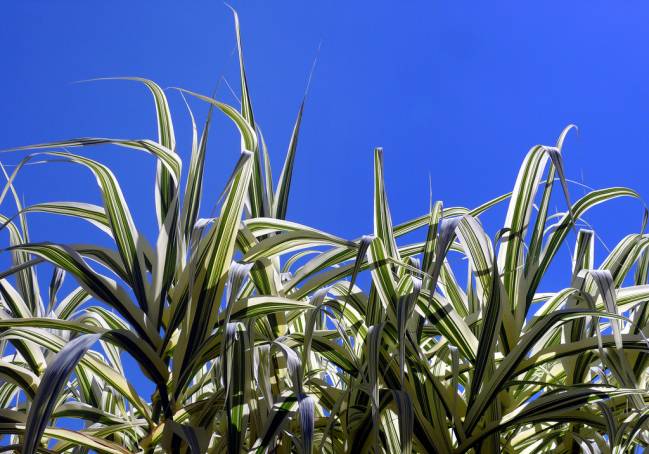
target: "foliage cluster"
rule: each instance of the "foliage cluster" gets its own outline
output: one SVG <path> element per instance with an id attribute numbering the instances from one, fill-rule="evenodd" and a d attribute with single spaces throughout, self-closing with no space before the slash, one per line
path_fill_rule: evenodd
<path id="1" fill-rule="evenodd" d="M 525 157 L 512 192 L 470 209 L 432 203 L 427 214 L 397 225 L 392 222 L 384 185 L 382 150 L 374 153 L 374 231 L 360 238 L 346 239 L 285 219 L 303 107 L 299 111 L 282 171 L 274 185 L 267 149 L 254 117 L 243 62 L 236 14 L 242 105 L 235 107 L 184 89 L 180 92 L 209 104 L 208 119 L 199 135 L 195 122 L 188 168 L 183 174 L 166 93 L 151 80 L 135 79 L 149 88 L 156 103 L 158 140 L 86 138 L 25 147 L 32 150 L 10 174 L 0 199 L 14 197 L 18 214 L 1 217 L 9 237 L 12 266 L 0 274 L 0 429 L 9 450 L 20 452 L 182 453 L 257 452 L 425 452 L 429 453 L 500 452 L 628 452 L 647 445 L 649 345 L 645 336 L 649 325 L 649 237 L 641 233 L 626 235 L 600 264 L 594 261 L 594 232 L 580 228 L 583 215 L 594 206 L 618 197 L 639 197 L 634 191 L 621 187 L 592 190 L 577 200 L 570 201 L 561 152 L 569 126 L 553 146 L 534 146 Z M 152 241 L 138 230 L 115 175 L 105 164 L 68 150 L 106 144 L 151 154 L 157 162 L 155 193 L 158 234 Z M 102 194 L 103 206 L 79 202 L 49 202 L 23 207 L 12 182 L 33 159 L 70 162 L 91 171 Z M 212 218 L 199 218 L 210 121 L 214 114 L 225 114 L 241 134 L 241 153 Z M 26 217 L 33 212 L 76 217 L 111 238 L 113 247 L 71 244 L 30 242 Z M 542 293 L 538 286 L 558 252 L 568 246 L 574 254 L 569 288 Z M 121 360 L 124 353 L 131 355 L 156 389 L 150 397 L 139 394 Z M 503 227 L 493 239 L 485 233 L 479 216 L 500 202 L 509 204 Z M 36 269 L 46 261 L 56 267 L 48 286 L 38 283 Z M 565 200 L 565 212 L 549 214 L 553 190 Z M 66 417 L 84 421 L 82 430 L 71 430 L 56 422 Z M 61 295 L 61 285 L 66 276 L 77 284 L 75 290 Z M 421 242 L 403 244 L 402 237 L 420 232 Z M 466 272 L 464 285 L 455 276 Z M 455 253 L 464 261 L 447 259 Z"/>

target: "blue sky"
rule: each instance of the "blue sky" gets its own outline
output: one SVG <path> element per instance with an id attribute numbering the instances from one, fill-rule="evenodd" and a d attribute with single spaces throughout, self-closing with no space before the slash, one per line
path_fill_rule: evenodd
<path id="1" fill-rule="evenodd" d="M 649 196 L 647 165 L 649 107 L 648 4 L 642 1 L 501 2 L 346 2 L 250 1 L 233 3 L 241 17 L 247 69 L 256 117 L 268 143 L 277 178 L 313 60 L 319 54 L 306 109 L 298 152 L 288 218 L 352 238 L 372 230 L 372 150 L 377 145 L 385 148 L 386 184 L 395 223 L 423 214 L 428 209 L 428 183 L 431 176 L 433 197 L 451 205 L 475 206 L 511 189 L 524 154 L 535 144 L 553 144 L 563 127 L 572 122 L 579 126 L 579 134 L 570 136 L 565 147 L 567 176 L 594 188 L 623 185 Z M 2 58 L 0 112 L 0 148 L 82 136 L 153 138 L 156 130 L 153 103 L 146 89 L 132 82 L 71 83 L 95 77 L 140 76 L 153 79 L 164 87 L 178 86 L 208 94 L 223 76 L 235 88 L 238 81 L 232 13 L 219 1 L 155 2 L 26 1 L 1 3 L 0 45 Z M 15 183 L 27 204 L 58 200 L 100 201 L 95 183 L 89 173 L 68 165 L 29 167 Z M 83 152 L 113 165 L 141 230 L 152 233 L 155 225 L 153 195 L 154 161 L 148 156 L 105 148 Z M 205 207 L 209 208 L 218 196 L 239 152 L 237 133 L 224 117 L 216 118 L 208 153 Z M 642 213 L 638 201 L 617 201 L 593 211 L 588 219 L 609 246 L 639 227 Z M 83 242 L 97 237 L 85 224 L 36 214 L 32 219 L 32 239 Z M 190 134 L 187 112 L 177 92 L 169 91 L 181 155 L 188 155 Z M 492 233 L 502 224 L 503 208 L 486 221 Z M 218 85 L 217 98 L 236 103 L 224 83 Z M 191 101 L 196 117 L 203 119 L 207 106 Z M 556 275 L 553 287 L 568 285 L 569 275 Z M 579 187 L 571 186 L 573 199 L 584 193 Z M 4 155 L 2 163 L 16 162 L 17 156 Z M 3 213 L 12 214 L 12 208 L 5 204 Z M 568 264 L 568 253 L 558 258 Z"/>
<path id="2" fill-rule="evenodd" d="M 472 206 L 509 190 L 526 151 L 536 143 L 551 144 L 566 124 L 577 123 L 581 132 L 566 142 L 567 175 L 593 187 L 627 185 L 649 194 L 644 164 L 647 146 L 649 60 L 647 54 L 649 6 L 644 2 L 545 2 L 535 7 L 514 2 L 484 2 L 481 6 L 464 2 L 249 2 L 234 3 L 241 16 L 246 59 L 255 111 L 270 148 L 277 176 L 312 62 L 322 41 L 304 120 L 289 217 L 351 237 L 371 229 L 372 148 L 384 146 L 388 192 L 396 221 L 420 215 L 428 208 L 428 174 L 432 176 L 433 197 L 449 204 Z M 152 78 L 165 87 L 179 86 L 209 94 L 221 76 L 237 87 L 235 45 L 231 13 L 220 1 L 111 3 L 26 1 L 3 3 L 0 35 L 3 59 L 0 146 L 5 147 L 80 136 L 153 137 L 156 129 L 152 103 L 145 89 L 129 82 L 70 83 L 94 77 L 134 75 Z M 60 167 L 27 171 L 17 183 L 28 204 L 50 197 L 97 197 L 93 181 L 84 172 Z M 153 161 L 146 157 L 103 150 L 91 153 L 115 165 L 132 208 L 142 214 L 142 229 L 151 227 Z M 207 171 L 215 195 L 236 157 L 236 131 L 221 117 L 215 124 Z M 178 95 L 171 92 L 181 154 L 189 148 L 187 114 Z M 614 204 L 630 217 L 600 227 L 619 234 L 638 224 L 639 211 L 627 203 Z M 216 96 L 227 101 L 236 102 L 222 83 Z M 72 173 L 87 190 L 69 186 Z M 202 117 L 206 106 L 193 102 L 197 116 Z"/>

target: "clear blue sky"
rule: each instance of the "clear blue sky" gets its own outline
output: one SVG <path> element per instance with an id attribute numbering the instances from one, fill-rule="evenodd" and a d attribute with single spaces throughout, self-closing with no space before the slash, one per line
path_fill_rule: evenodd
<path id="1" fill-rule="evenodd" d="M 432 175 L 433 196 L 450 204 L 474 205 L 511 189 L 520 162 L 529 148 L 537 143 L 552 144 L 563 126 L 576 122 L 581 132 L 569 139 L 566 147 L 567 175 L 594 187 L 623 184 L 649 195 L 645 158 L 649 142 L 646 130 L 649 118 L 649 48 L 649 5 L 645 2 L 545 1 L 534 7 L 517 2 L 344 2 L 233 2 L 240 12 L 248 71 L 256 116 L 269 144 L 277 176 L 311 64 L 322 42 L 302 130 L 289 217 L 345 235 L 357 235 L 371 228 L 372 148 L 385 147 L 388 191 L 396 221 L 422 214 L 428 207 L 428 174 Z M 2 49 L 0 120 L 0 148 L 80 136 L 153 137 L 156 133 L 152 102 L 145 88 L 126 82 L 70 83 L 92 77 L 137 75 L 154 79 L 164 87 L 179 86 L 208 94 L 222 75 L 236 88 L 238 82 L 232 16 L 221 1 L 147 2 L 24 1 L 1 4 L 0 45 Z M 120 153 L 114 160 L 133 210 L 152 211 L 153 160 L 136 154 Z M 69 171 L 59 166 L 27 172 L 17 182 L 28 203 L 54 197 L 97 197 L 69 188 Z M 237 153 L 236 133 L 223 117 L 215 123 L 207 171 L 215 196 Z M 179 96 L 171 91 L 181 154 L 189 148 L 187 115 Z M 80 183 L 94 192 L 94 180 L 79 170 Z M 234 102 L 223 83 L 216 96 Z M 153 226 L 153 217 L 144 213 L 141 227 Z M 192 103 L 198 117 L 204 117 L 205 105 Z M 108 149 L 91 153 L 96 157 L 113 154 Z"/>
<path id="2" fill-rule="evenodd" d="M 246 60 L 255 113 L 266 137 L 277 177 L 310 68 L 322 42 L 304 118 L 288 218 L 352 238 L 372 229 L 372 149 L 384 146 L 388 193 L 395 223 L 423 214 L 428 206 L 428 179 L 431 174 L 433 197 L 451 205 L 475 206 L 512 188 L 523 155 L 536 143 L 552 144 L 564 126 L 574 122 L 581 130 L 566 141 L 565 154 L 568 177 L 595 188 L 617 185 L 630 186 L 648 198 L 647 164 L 649 109 L 649 4 L 645 1 L 460 2 L 456 1 L 361 2 L 233 1 L 241 16 Z M 145 88 L 130 82 L 70 83 L 78 80 L 108 76 L 144 76 L 165 87 L 178 86 L 209 94 L 222 75 L 236 88 L 238 81 L 232 13 L 219 1 L 170 2 L 6 1 L 0 7 L 0 46 L 2 56 L 0 118 L 0 148 L 82 136 L 141 138 L 156 136 L 153 103 Z M 99 201 L 95 181 L 84 170 L 55 165 L 28 169 L 16 182 L 27 203 L 58 200 Z M 108 149 L 83 151 L 114 165 L 139 226 L 147 233 L 155 226 L 153 197 L 154 163 L 150 157 Z M 207 206 L 216 199 L 238 153 L 237 133 L 224 117 L 219 117 L 213 128 L 207 166 Z M 588 219 L 610 245 L 639 226 L 642 212 L 637 202 L 621 201 L 593 211 Z M 33 215 L 33 239 L 83 242 L 96 237 L 87 226 L 58 218 Z M 170 91 L 181 155 L 188 155 L 189 123 L 181 98 Z M 224 84 L 220 85 L 216 97 L 235 103 Z M 192 101 L 195 114 L 203 119 L 207 107 Z M 569 276 L 562 275 L 554 287 L 568 285 Z M 2 156 L 3 162 L 15 162 L 15 157 Z M 583 191 L 572 185 L 573 198 Z"/>

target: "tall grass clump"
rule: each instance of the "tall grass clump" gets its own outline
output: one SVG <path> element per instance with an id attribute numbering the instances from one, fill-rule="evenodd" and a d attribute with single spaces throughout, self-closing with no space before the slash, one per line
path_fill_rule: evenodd
<path id="1" fill-rule="evenodd" d="M 377 453 L 622 453 L 642 450 L 649 443 L 647 398 L 649 302 L 649 236 L 635 232 L 623 238 L 600 264 L 594 261 L 595 232 L 581 228 L 583 215 L 594 206 L 619 197 L 640 197 L 623 186 L 594 190 L 572 201 L 563 170 L 562 148 L 569 126 L 552 146 L 534 146 L 524 158 L 512 191 L 472 209 L 431 203 L 428 214 L 394 225 L 387 202 L 381 148 L 374 151 L 374 229 L 362 238 L 346 239 L 285 219 L 302 113 L 300 108 L 278 183 L 273 182 L 267 150 L 255 121 L 242 59 L 238 23 L 235 19 L 240 63 L 241 104 L 235 107 L 184 89 L 182 94 L 207 102 L 210 110 L 201 134 L 194 131 L 189 163 L 181 161 L 166 93 L 151 80 L 135 79 L 150 89 L 157 109 L 157 140 L 86 138 L 35 145 L 7 177 L 0 201 L 14 199 L 17 208 L 1 217 L 12 265 L 0 274 L 0 429 L 7 452 L 200 453 L 278 452 Z M 156 161 L 155 202 L 158 234 L 147 239 L 137 226 L 110 167 L 70 150 L 105 144 L 150 154 Z M 31 160 L 68 162 L 91 171 L 101 192 L 103 205 L 71 201 L 22 206 L 12 182 Z M 217 114 L 226 116 L 241 135 L 241 153 L 220 198 L 210 193 L 208 203 L 219 202 L 213 218 L 199 218 L 210 119 Z M 30 242 L 26 218 L 35 211 L 81 219 L 111 238 L 111 246 L 60 243 L 54 231 L 49 242 Z M 573 257 L 567 288 L 541 292 L 539 285 L 558 253 L 567 248 Z M 500 202 L 509 204 L 502 228 L 492 237 L 485 233 L 480 216 Z M 142 372 L 155 390 L 146 396 L 131 381 Z M 51 279 L 39 283 L 35 270 L 47 262 L 55 268 Z M 564 200 L 564 212 L 549 214 L 553 191 Z M 123 366 L 124 354 L 134 358 L 141 371 Z M 75 289 L 62 293 L 63 279 L 74 280 Z M 69 418 L 80 420 L 82 429 L 70 429 Z M 404 244 L 406 234 L 420 242 Z M 466 259 L 449 260 L 449 253 Z"/>

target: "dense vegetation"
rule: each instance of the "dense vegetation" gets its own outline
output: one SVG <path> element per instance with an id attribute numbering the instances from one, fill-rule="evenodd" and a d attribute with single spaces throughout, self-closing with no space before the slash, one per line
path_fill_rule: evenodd
<path id="1" fill-rule="evenodd" d="M 361 238 L 345 239 L 285 219 L 302 113 L 300 109 L 278 184 L 274 185 L 268 153 L 254 118 L 242 58 L 237 21 L 242 103 L 237 108 L 186 90 L 182 93 L 209 103 L 208 119 L 200 135 L 195 128 L 187 170 L 183 173 L 165 92 L 149 80 L 135 79 L 149 88 L 155 100 L 159 135 L 156 141 L 89 138 L 25 147 L 33 151 L 10 174 L 0 199 L 15 199 L 17 210 L 2 217 L 13 265 L 0 275 L 0 432 L 6 434 L 4 451 L 33 452 L 243 452 L 482 452 L 628 452 L 648 444 L 646 397 L 649 348 L 645 335 L 649 324 L 648 237 L 641 233 L 626 235 L 600 264 L 594 261 L 594 232 L 580 229 L 582 216 L 594 206 L 618 197 L 639 197 L 633 190 L 618 187 L 596 190 L 570 201 L 560 152 L 569 126 L 553 146 L 535 146 L 525 156 L 513 191 L 470 210 L 431 202 L 430 213 L 394 226 L 384 188 L 382 150 L 374 153 L 374 231 Z M 115 175 L 105 165 L 68 150 L 104 144 L 145 152 L 157 160 L 155 199 L 159 235 L 148 239 L 136 227 Z M 12 181 L 32 159 L 69 162 L 86 168 L 95 176 L 103 198 L 103 206 L 79 202 L 49 202 L 23 208 Z M 241 155 L 221 196 L 215 218 L 198 218 L 210 118 L 223 113 L 241 134 Z M 87 222 L 112 238 L 114 247 L 57 243 L 55 231 L 49 243 L 30 243 L 26 219 L 32 211 L 71 216 Z M 567 247 L 574 256 L 569 288 L 540 292 L 539 285 L 558 252 Z M 485 232 L 479 216 L 500 202 L 509 204 L 503 227 L 492 240 Z M 156 389 L 151 396 L 141 395 L 128 379 L 140 373 L 122 366 L 124 352 L 132 356 Z M 47 261 L 56 268 L 50 281 L 39 283 L 34 270 Z M 565 201 L 565 212 L 548 214 L 553 190 Z M 83 430 L 66 429 L 60 418 L 82 419 Z M 64 278 L 75 280 L 77 289 L 63 295 L 60 289 Z M 402 245 L 405 234 L 420 235 L 420 242 Z M 448 260 L 451 254 L 467 260 Z"/>

